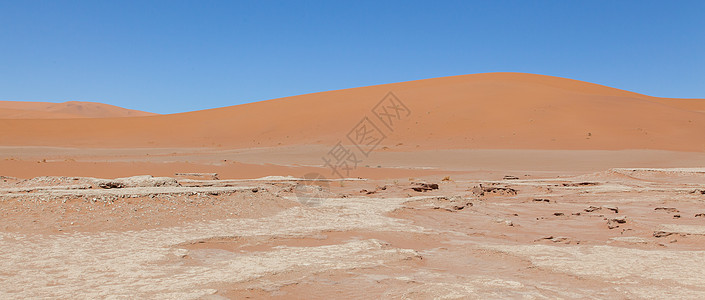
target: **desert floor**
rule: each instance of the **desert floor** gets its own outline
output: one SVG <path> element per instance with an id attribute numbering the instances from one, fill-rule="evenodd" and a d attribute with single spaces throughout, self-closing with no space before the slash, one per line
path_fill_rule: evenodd
<path id="1" fill-rule="evenodd" d="M 645 150 L 600 151 L 596 150 L 390 150 L 374 152 L 344 179 L 337 178 L 321 165 L 321 157 L 330 147 L 312 145 L 230 150 L 218 148 L 155 148 L 91 149 L 35 147 L 1 147 L 0 178 L 0 298 L 134 298 L 189 299 L 296 298 L 300 299 L 361 298 L 407 299 L 504 298 L 705 298 L 705 169 L 692 168 L 705 162 L 704 153 Z M 328 178 L 318 180 L 306 179 L 317 173 Z"/>

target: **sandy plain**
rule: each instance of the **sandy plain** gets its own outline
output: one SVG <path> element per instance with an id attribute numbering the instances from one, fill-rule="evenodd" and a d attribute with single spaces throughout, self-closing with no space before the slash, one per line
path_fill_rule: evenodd
<path id="1" fill-rule="evenodd" d="M 568 79 L 525 74 L 501 73 L 460 76 L 306 95 L 234 107 L 172 115 L 125 116 L 85 115 L 76 118 L 39 111 L 34 118 L 25 108 L 22 118 L 6 117 L 0 123 L 0 299 L 75 298 L 241 299 L 246 298 L 316 299 L 345 298 L 360 299 L 613 298 L 701 298 L 705 297 L 705 102 L 701 99 L 656 98 Z M 375 118 L 374 106 L 391 91 L 407 108 L 389 129 L 378 119 L 386 138 L 375 147 L 361 148 L 355 168 L 339 176 L 322 162 L 338 144 L 357 151 L 346 139 L 363 117 Z"/>

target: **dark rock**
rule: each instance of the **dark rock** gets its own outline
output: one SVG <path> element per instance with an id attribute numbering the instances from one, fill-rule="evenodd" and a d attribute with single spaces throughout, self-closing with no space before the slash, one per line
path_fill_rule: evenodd
<path id="1" fill-rule="evenodd" d="M 579 182 L 577 183 L 563 183 L 562 186 L 569 187 L 590 186 L 600 185 L 598 184 L 600 183 L 592 182 Z"/>
<path id="2" fill-rule="evenodd" d="M 612 229 L 617 228 L 620 226 L 616 224 L 622 224 L 627 222 L 625 215 L 621 217 L 619 217 L 608 219 L 608 220 L 607 224 L 609 229 Z"/>
<path id="3" fill-rule="evenodd" d="M 439 187 L 439 185 L 434 183 L 412 183 L 412 184 L 416 185 L 412 187 L 413 190 L 417 192 L 424 192 L 436 189 L 440 188 Z"/>
<path id="4" fill-rule="evenodd" d="M 125 187 L 124 184 L 123 184 L 119 182 L 110 181 L 108 182 L 103 182 L 99 184 L 99 187 L 106 189 L 120 188 L 124 188 Z"/>
<path id="5" fill-rule="evenodd" d="M 675 234 L 676 233 L 671 232 L 661 231 L 655 231 L 653 234 L 654 237 L 658 238 L 665 237 Z"/>
<path id="6" fill-rule="evenodd" d="M 618 207 L 612 206 L 603 206 L 600 208 L 610 210 L 614 212 L 615 213 L 619 213 L 619 211 Z"/>
<path id="7" fill-rule="evenodd" d="M 600 207 L 593 206 L 589 206 L 589 207 L 583 210 L 586 212 L 592 212 L 600 209 Z"/>
<path id="8" fill-rule="evenodd" d="M 480 196 L 483 196 L 488 193 L 498 195 L 517 195 L 517 190 L 508 187 L 490 186 L 484 186 L 480 183 L 479 188 L 477 187 L 473 188 L 473 193 Z"/>
<path id="9" fill-rule="evenodd" d="M 617 223 L 626 223 L 626 218 L 627 217 L 624 216 L 620 217 L 612 218 L 611 220 Z"/>

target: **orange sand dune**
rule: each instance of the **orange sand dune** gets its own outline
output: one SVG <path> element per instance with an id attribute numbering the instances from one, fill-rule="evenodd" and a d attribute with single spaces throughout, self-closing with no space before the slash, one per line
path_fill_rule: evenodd
<path id="1" fill-rule="evenodd" d="M 157 114 L 140 111 L 127 109 L 107 104 L 88 102 L 71 101 L 60 103 L 38 102 L 0 101 L 0 119 L 57 119 L 80 118 L 96 118 L 119 117 L 130 117 L 155 115 Z"/>
<path id="2" fill-rule="evenodd" d="M 318 144 L 333 145 L 340 140 L 347 144 L 346 135 L 365 116 L 375 121 L 387 137 L 379 146 L 389 150 L 444 149 L 654 149 L 684 151 L 705 151 L 705 99 L 678 99 L 658 98 L 575 80 L 539 75 L 516 73 L 487 73 L 422 80 L 309 94 L 229 107 L 178 114 L 128 118 L 33 120 L 0 120 L 0 145 L 92 147 L 217 147 L 242 148 L 304 144 Z M 389 129 L 384 127 L 370 111 L 390 90 L 412 111 Z"/>

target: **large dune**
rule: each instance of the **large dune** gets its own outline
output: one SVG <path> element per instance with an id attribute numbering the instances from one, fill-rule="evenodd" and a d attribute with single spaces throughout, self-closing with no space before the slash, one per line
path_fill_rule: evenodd
<path id="1" fill-rule="evenodd" d="M 346 135 L 365 116 L 376 122 L 387 137 L 379 146 L 390 150 L 435 149 L 594 149 L 614 150 L 623 149 L 651 149 L 705 152 L 705 99 L 679 99 L 657 98 L 590 83 L 556 77 L 518 73 L 487 73 L 430 79 L 309 94 L 215 109 L 176 114 L 126 118 L 23 120 L 15 119 L 0 120 L 0 145 L 31 146 L 108 147 L 218 147 L 241 148 L 305 144 L 333 145 L 339 140 L 348 145 Z M 370 111 L 388 92 L 392 92 L 412 111 L 390 129 L 381 125 Z"/>
<path id="2" fill-rule="evenodd" d="M 128 109 L 106 104 L 90 102 L 70 101 L 61 103 L 39 102 L 5 101 L 0 101 L 0 119 L 59 119 L 82 118 L 130 117 L 157 115 L 152 113 Z"/>

